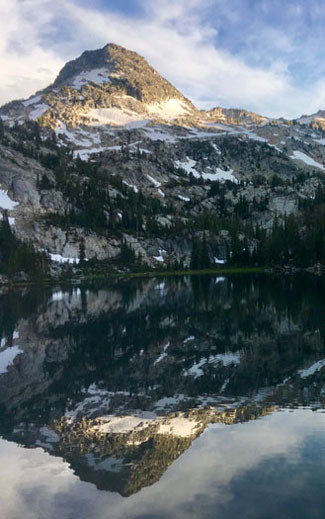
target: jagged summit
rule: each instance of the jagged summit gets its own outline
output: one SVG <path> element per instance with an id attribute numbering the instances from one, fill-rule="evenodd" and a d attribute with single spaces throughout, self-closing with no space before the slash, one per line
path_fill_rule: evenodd
<path id="1" fill-rule="evenodd" d="M 247 126 L 254 125 L 262 125 L 268 122 L 269 120 L 268 118 L 252 112 L 250 112 L 244 109 L 224 108 L 220 107 L 216 107 L 212 109 L 205 112 L 206 116 L 215 120 L 220 120 L 220 122 L 225 122 L 226 124 L 235 125 L 239 124 Z"/>
<path id="2" fill-rule="evenodd" d="M 303 115 L 299 118 L 296 121 L 300 124 L 309 125 L 313 127 L 314 129 L 318 129 L 324 131 L 325 131 L 325 110 L 318 110 L 318 112 L 310 115 Z"/>
<path id="3" fill-rule="evenodd" d="M 54 88 L 66 85 L 75 86 L 78 90 L 84 85 L 92 82 L 105 85 L 110 84 L 125 91 L 126 94 L 136 98 L 141 102 L 148 103 L 165 101 L 172 98 L 183 100 L 190 103 L 184 96 L 154 69 L 147 62 L 142 56 L 121 46 L 111 43 L 109 43 L 101 49 L 86 51 L 78 58 L 67 63 L 60 72 L 53 85 Z"/>
<path id="4" fill-rule="evenodd" d="M 0 117 L 10 125 L 28 120 L 35 120 L 44 128 L 45 134 L 48 128 L 55 131 L 60 143 L 67 144 L 74 149 L 75 153 L 86 159 L 92 155 L 121 145 L 116 133 L 122 130 L 135 130 L 134 141 L 139 142 L 143 139 L 158 140 L 173 143 L 182 138 L 202 138 L 229 135 L 266 142 L 281 151 L 290 136 L 300 138 L 300 125 L 306 125 L 318 130 L 325 130 L 324 110 L 310 116 L 303 116 L 292 125 L 283 119 L 273 120 L 243 109 L 214 107 L 210 110 L 199 110 L 185 96 L 163 77 L 140 55 L 117 44 L 110 43 L 99 49 L 85 51 L 77 58 L 67 63 L 59 73 L 53 84 L 26 100 L 14 101 L 0 108 Z"/>
<path id="5" fill-rule="evenodd" d="M 62 69 L 53 84 L 25 101 L 11 102 L 0 110 L 0 115 L 12 121 L 29 119 L 36 120 L 43 126 L 58 129 L 67 127 L 74 128 L 81 125 L 90 126 L 124 126 L 128 124 L 144 125 L 151 121 L 167 123 L 183 122 L 200 114 L 193 104 L 155 70 L 137 53 L 111 43 L 98 50 L 86 51 L 78 58 L 67 63 Z"/>

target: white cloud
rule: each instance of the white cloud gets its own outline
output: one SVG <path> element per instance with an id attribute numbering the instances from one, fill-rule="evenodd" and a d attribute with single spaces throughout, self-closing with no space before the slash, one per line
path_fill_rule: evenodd
<path id="1" fill-rule="evenodd" d="M 142 0 L 143 14 L 138 18 L 107 11 L 102 12 L 83 7 L 75 0 L 17 0 L 0 0 L 0 29 L 2 36 L 0 44 L 0 64 L 2 75 L 0 90 L 0 104 L 11 99 L 28 96 L 53 81 L 64 62 L 77 56 L 86 49 L 97 48 L 111 41 L 141 53 L 155 68 L 201 108 L 219 105 L 247 108 L 269 116 L 297 117 L 303 112 L 313 112 L 324 105 L 323 79 L 306 88 L 294 85 L 288 70 L 288 63 L 282 59 L 277 58 L 267 67 L 249 65 L 238 55 L 216 48 L 219 33 L 209 18 L 210 9 L 223 5 L 218 1 L 186 0 L 157 0 L 153 3 Z M 266 49 L 276 34 L 277 40 L 276 46 L 288 53 L 294 51 L 294 43 L 290 36 L 278 33 L 275 28 L 265 28 Z M 60 24 L 70 27 L 69 36 L 62 37 L 57 29 Z M 236 14 L 229 9 L 229 17 L 233 19 Z"/>
<path id="2" fill-rule="evenodd" d="M 248 481 L 247 489 L 256 490 L 256 475 L 266 475 L 257 468 L 266 460 L 271 470 L 273 460 L 281 459 L 283 473 L 279 472 L 279 478 L 273 477 L 271 488 L 265 489 L 266 482 L 259 481 L 260 492 L 268 490 L 275 495 L 283 490 L 281 484 L 287 466 L 303 468 L 308 456 L 303 450 L 313 437 L 318 443 L 325 424 L 325 414 L 303 409 L 292 412 L 284 411 L 247 423 L 228 426 L 221 424 L 211 425 L 192 445 L 186 452 L 171 465 L 158 482 L 127 498 L 122 498 L 118 493 L 98 491 L 94 485 L 79 480 L 67 463 L 38 449 L 24 449 L 11 442 L 0 440 L 0 490 L 2 498 L 1 507 L 2 516 L 11 519 L 22 517 L 29 519 L 41 517 L 70 517 L 107 519 L 108 515 L 117 519 L 135 519 L 141 517 L 176 517 L 180 519 L 197 518 L 200 514 L 206 517 L 209 510 L 222 517 L 228 503 L 237 500 L 239 506 L 246 501 L 235 493 L 232 484 L 238 477 Z M 285 496 L 296 498 L 301 492 L 301 484 L 313 485 L 308 477 L 313 471 L 313 459 L 311 465 L 299 478 L 290 480 Z M 250 486 L 249 479 L 251 469 L 254 477 Z"/>
<path id="3" fill-rule="evenodd" d="M 42 47 L 42 37 L 46 32 L 50 34 L 53 11 L 53 3 L 46 0 L 9 0 L 0 0 L 0 66 L 1 74 L 0 97 L 0 104 L 10 100 L 28 96 L 38 89 L 43 88 L 51 82 L 64 61 L 51 50 L 47 50 Z"/>

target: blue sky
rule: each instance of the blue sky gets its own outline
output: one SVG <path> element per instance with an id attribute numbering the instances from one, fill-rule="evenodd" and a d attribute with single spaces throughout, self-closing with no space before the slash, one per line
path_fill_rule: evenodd
<path id="1" fill-rule="evenodd" d="M 155 68 L 201 108 L 217 106 L 241 107 L 274 117 L 283 116 L 291 118 L 325 108 L 325 67 L 324 50 L 325 0 L 170 0 L 54 0 L 0 0 L 0 67 L 2 78 L 0 85 L 0 103 L 29 95 L 53 81 L 59 70 L 67 60 L 74 58 L 86 49 L 98 48 L 112 41 L 142 54 Z"/>

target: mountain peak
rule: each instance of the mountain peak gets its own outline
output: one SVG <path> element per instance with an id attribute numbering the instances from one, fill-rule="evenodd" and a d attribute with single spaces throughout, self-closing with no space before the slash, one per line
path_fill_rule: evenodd
<path id="1" fill-rule="evenodd" d="M 113 43 L 108 43 L 101 49 L 85 51 L 77 58 L 67 63 L 61 70 L 53 84 L 25 101 L 14 102 L 1 109 L 1 114 L 6 120 L 29 119 L 37 120 L 41 125 L 55 129 L 65 127 L 76 127 L 80 125 L 91 126 L 124 126 L 129 123 L 146 124 L 150 121 L 158 121 L 170 124 L 187 121 L 192 118 L 198 117 L 199 113 L 192 103 L 164 78 L 139 54 Z"/>
<path id="2" fill-rule="evenodd" d="M 73 86 L 79 90 L 85 85 L 89 83 L 95 83 L 117 88 L 124 90 L 126 95 L 132 96 L 138 100 L 146 103 L 161 102 L 173 98 L 185 100 L 186 98 L 154 69 L 148 63 L 142 56 L 135 52 L 113 43 L 108 43 L 103 48 L 95 50 L 88 50 L 84 52 L 77 58 L 67 63 L 61 70 L 52 87 Z"/>

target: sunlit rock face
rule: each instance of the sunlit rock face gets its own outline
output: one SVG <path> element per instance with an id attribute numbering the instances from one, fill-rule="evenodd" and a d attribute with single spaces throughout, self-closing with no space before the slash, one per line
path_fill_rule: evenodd
<path id="1" fill-rule="evenodd" d="M 28 446 L 38 446 L 69 461 L 80 478 L 106 489 L 129 495 L 157 481 L 172 462 L 212 423 L 235 423 L 252 419 L 272 411 L 274 405 L 288 406 L 300 404 L 322 406 L 325 368 L 322 281 L 302 278 L 285 280 L 260 277 L 209 277 L 118 281 L 105 288 L 87 287 L 30 292 L 26 290 L 19 295 L 4 292 L 0 299 L 1 346 L 0 351 L 0 391 L 1 433 L 4 437 Z"/>

